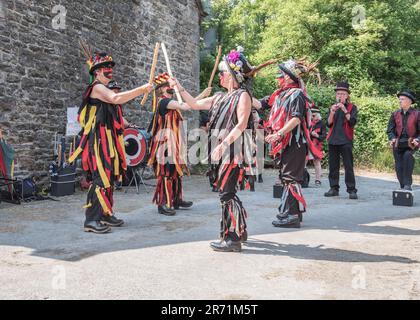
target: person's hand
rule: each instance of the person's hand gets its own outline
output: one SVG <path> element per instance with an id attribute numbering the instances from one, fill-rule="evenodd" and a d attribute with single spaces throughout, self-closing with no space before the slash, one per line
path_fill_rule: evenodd
<path id="1" fill-rule="evenodd" d="M 148 83 L 142 86 L 141 87 L 144 93 L 145 92 L 150 93 L 153 89 L 153 84 Z"/>
<path id="2" fill-rule="evenodd" d="M 339 104 L 335 104 L 331 106 L 331 112 L 334 114 L 337 110 L 339 108 L 338 105 Z"/>
<path id="3" fill-rule="evenodd" d="M 169 79 L 168 82 L 171 88 L 178 87 L 178 88 L 180 91 L 182 87 L 179 82 L 175 77 L 173 77 Z"/>
<path id="4" fill-rule="evenodd" d="M 420 143 L 418 139 L 413 139 L 413 142 L 412 142 L 415 147 L 418 147 Z"/>
<path id="5" fill-rule="evenodd" d="M 347 110 L 345 106 L 343 105 L 345 104 L 339 103 L 338 105 L 338 109 L 339 108 L 345 113 L 347 113 Z"/>
<path id="6" fill-rule="evenodd" d="M 276 133 L 268 135 L 267 135 L 265 139 L 266 142 L 269 143 L 273 143 L 279 139 L 281 137 Z"/>
<path id="7" fill-rule="evenodd" d="M 318 133 L 314 132 L 313 132 L 310 134 L 314 137 L 319 138 L 319 137 Z"/>
<path id="8" fill-rule="evenodd" d="M 222 143 L 215 148 L 211 154 L 211 158 L 213 162 L 219 162 L 222 157 L 224 153 L 225 149 L 225 148 Z"/>
<path id="9" fill-rule="evenodd" d="M 209 87 L 205 89 L 202 93 L 202 99 L 206 98 L 210 96 L 213 89 L 212 87 Z"/>
<path id="10" fill-rule="evenodd" d="M 396 142 L 396 139 L 395 138 L 391 140 L 390 143 L 390 147 L 394 147 Z"/>

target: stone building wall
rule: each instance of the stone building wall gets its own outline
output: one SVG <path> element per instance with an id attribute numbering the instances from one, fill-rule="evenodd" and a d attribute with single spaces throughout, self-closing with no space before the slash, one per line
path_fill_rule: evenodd
<path id="1" fill-rule="evenodd" d="M 126 89 L 131 89 L 148 81 L 155 42 L 165 41 L 169 52 L 174 73 L 186 87 L 195 94 L 199 92 L 199 25 L 203 13 L 200 0 L 131 0 L 115 1 L 83 0 L 79 1 L 53 0 L 48 1 L 10 0 L 0 0 L 0 128 L 7 132 L 7 141 L 13 145 L 17 153 L 17 174 L 22 176 L 32 173 L 44 175 L 52 158 L 54 133 L 65 131 L 67 107 L 79 105 L 82 93 L 88 82 L 87 66 L 78 46 L 78 38 L 83 37 L 96 51 L 106 51 L 112 55 L 116 63 L 113 78 Z M 124 106 L 125 114 L 129 121 L 141 126 L 146 126 L 151 118 L 151 98 L 145 106 L 140 108 L 139 99 Z M 189 126 L 197 126 L 197 114 L 190 113 L 186 115 L 189 121 Z M 166 70 L 161 52 L 157 71 L 162 72 Z"/>

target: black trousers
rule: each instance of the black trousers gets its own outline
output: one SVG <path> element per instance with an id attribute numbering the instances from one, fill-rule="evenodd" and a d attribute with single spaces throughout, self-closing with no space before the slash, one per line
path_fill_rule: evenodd
<path id="1" fill-rule="evenodd" d="M 93 178 L 92 184 L 88 192 L 87 199 L 87 203 L 88 207 L 86 209 L 85 214 L 86 218 L 86 222 L 97 221 L 101 220 L 102 218 L 106 216 L 102 206 L 96 193 L 96 186 L 103 187 L 102 181 L 98 175 L 95 175 Z M 113 201 L 112 199 L 113 195 L 114 184 L 114 180 L 112 177 L 110 183 L 111 187 L 105 191 L 105 197 L 110 203 L 112 207 Z M 110 193 L 110 197 L 108 196 L 107 191 Z"/>
<path id="2" fill-rule="evenodd" d="M 284 183 L 291 183 L 295 182 L 302 185 L 303 179 L 305 166 L 305 162 L 307 151 L 307 145 L 302 142 L 298 145 L 295 139 L 296 138 L 292 138 L 292 143 L 284 151 L 281 158 L 280 162 L 279 179 Z"/>
<path id="3" fill-rule="evenodd" d="M 330 187 L 333 189 L 339 190 L 339 184 L 340 156 L 343 160 L 343 163 L 345 171 L 345 183 L 347 187 L 347 192 L 357 192 L 354 171 L 353 150 L 353 145 L 349 143 L 342 145 L 333 145 L 329 144 L 329 153 L 328 157 L 329 161 L 329 179 Z"/>
<path id="4" fill-rule="evenodd" d="M 246 229 L 246 213 L 243 207 L 242 203 L 236 194 L 237 192 L 237 187 L 240 171 L 240 167 L 234 167 L 230 173 L 227 181 L 224 187 L 223 191 L 220 191 L 219 196 L 221 202 L 222 208 L 221 226 L 220 235 L 222 239 L 230 239 L 234 241 L 240 241 L 241 231 Z M 237 226 L 236 231 L 232 231 L 233 224 Z M 232 221 L 233 218 L 235 222 Z"/>
<path id="5" fill-rule="evenodd" d="M 394 149 L 395 168 L 397 175 L 401 188 L 407 185 L 412 186 L 412 176 L 414 168 L 415 160 L 413 155 L 414 151 L 410 148 L 406 148 L 402 149 Z"/>
<path id="6" fill-rule="evenodd" d="M 284 151 L 281 158 L 280 165 L 279 177 L 283 185 L 283 190 L 279 208 L 278 209 L 281 216 L 286 217 L 289 215 L 295 215 L 304 212 L 300 208 L 298 200 L 293 196 L 289 189 L 290 184 L 294 185 L 295 190 L 298 194 L 298 190 L 303 181 L 305 166 L 305 162 L 307 151 L 307 145 L 301 142 L 298 145 L 294 137 L 291 144 Z"/>

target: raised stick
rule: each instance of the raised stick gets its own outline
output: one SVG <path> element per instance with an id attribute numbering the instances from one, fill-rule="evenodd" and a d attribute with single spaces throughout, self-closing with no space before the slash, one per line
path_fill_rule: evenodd
<path id="1" fill-rule="evenodd" d="M 165 44 L 162 41 L 161 45 L 163 53 L 165 58 L 167 69 L 167 71 L 170 77 L 173 78 L 173 75 L 169 59 Z M 177 86 L 175 86 L 174 89 L 175 89 L 175 93 L 177 97 L 177 99 L 180 104 L 183 102 L 179 90 Z"/>
<path id="2" fill-rule="evenodd" d="M 156 43 L 154 51 L 152 66 L 151 68 L 149 80 L 149 84 L 153 84 L 154 79 L 155 75 L 156 66 L 157 66 L 159 50 L 160 48 L 160 44 L 158 43 Z M 146 92 L 143 97 L 142 101 L 141 102 L 141 106 L 144 106 L 147 100 L 148 94 L 148 92 Z"/>
<path id="3" fill-rule="evenodd" d="M 214 67 L 212 71 L 212 73 L 210 79 L 208 83 L 208 88 L 212 87 L 212 85 L 217 69 L 221 58 L 222 52 L 222 47 L 220 46 L 218 46 L 218 52 Z"/>

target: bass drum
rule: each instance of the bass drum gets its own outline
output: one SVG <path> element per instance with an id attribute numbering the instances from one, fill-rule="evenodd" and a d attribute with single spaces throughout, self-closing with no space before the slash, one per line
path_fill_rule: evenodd
<path id="1" fill-rule="evenodd" d="M 130 167 L 146 166 L 149 156 L 149 145 L 151 138 L 150 134 L 144 129 L 129 128 L 124 130 L 124 140 L 126 156 L 127 166 Z"/>

